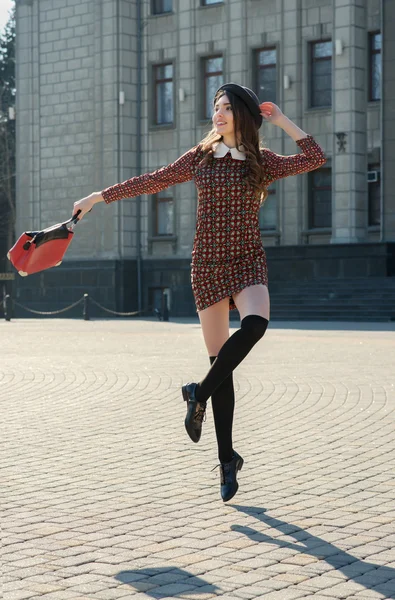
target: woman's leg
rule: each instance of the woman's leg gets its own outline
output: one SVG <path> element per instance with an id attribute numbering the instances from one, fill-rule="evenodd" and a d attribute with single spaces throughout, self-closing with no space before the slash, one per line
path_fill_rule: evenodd
<path id="1" fill-rule="evenodd" d="M 199 318 L 205 343 L 209 356 L 216 356 L 220 349 L 229 337 L 229 299 L 227 298 L 199 312 Z M 196 383 L 190 383 L 182 387 L 183 398 L 187 403 L 187 413 L 185 421 L 185 426 L 188 434 L 192 440 L 196 443 L 200 440 L 203 420 L 206 408 L 206 401 L 198 401 L 195 395 Z"/>
<path id="2" fill-rule="evenodd" d="M 234 301 L 239 312 L 241 321 L 248 315 L 256 315 L 260 316 L 268 321 L 270 320 L 270 299 L 267 286 L 263 285 L 256 285 L 245 288 L 238 293 L 233 295 Z"/>
<path id="3" fill-rule="evenodd" d="M 235 401 L 233 381 L 233 377 L 231 373 L 215 391 L 211 396 L 211 400 L 218 450 L 218 457 L 221 462 L 230 462 L 233 458 L 232 435 L 233 418 Z M 200 312 L 199 315 L 205 342 L 209 355 L 211 366 L 216 359 L 218 352 L 229 337 L 229 299 L 227 298 L 218 303 Z"/>
<path id="4" fill-rule="evenodd" d="M 196 387 L 194 391 L 197 402 L 204 403 L 211 396 L 221 383 L 225 380 L 247 355 L 255 344 L 263 337 L 269 321 L 270 309 L 270 303 L 268 289 L 263 285 L 254 285 L 246 288 L 234 295 L 234 301 L 240 313 L 241 321 L 241 327 L 222 346 L 210 370 L 206 376 Z"/>
<path id="5" fill-rule="evenodd" d="M 233 382 L 233 376 L 231 373 L 220 385 L 211 396 L 211 401 L 215 427 L 218 451 L 218 458 L 221 463 L 227 463 L 231 461 L 233 457 L 233 444 L 232 437 L 235 402 L 235 398 Z M 216 356 L 209 356 L 211 365 L 216 360 Z"/>
<path id="6" fill-rule="evenodd" d="M 203 310 L 198 313 L 205 343 L 209 356 L 216 356 L 229 337 L 229 299 L 226 298 Z"/>
<path id="7" fill-rule="evenodd" d="M 233 449 L 232 435 L 235 401 L 233 381 L 233 375 L 231 372 L 211 395 L 212 408 L 214 420 L 220 465 L 221 482 L 220 491 L 223 501 L 228 501 L 233 498 L 238 489 L 237 472 L 243 466 L 243 459 Z M 212 306 L 199 314 L 203 332 L 210 358 L 211 365 L 216 361 L 218 353 L 229 337 L 229 300 L 227 299 L 211 310 Z"/>

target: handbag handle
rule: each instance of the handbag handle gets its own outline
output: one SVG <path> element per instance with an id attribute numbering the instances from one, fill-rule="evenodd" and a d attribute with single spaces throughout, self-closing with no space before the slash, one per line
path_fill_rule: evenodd
<path id="1" fill-rule="evenodd" d="M 81 212 L 81 210 L 78 210 L 75 215 L 73 215 L 70 219 L 63 223 L 63 225 L 66 225 L 71 224 L 72 226 L 76 225 L 76 224 L 79 220 L 79 218 L 78 217 Z"/>
<path id="2" fill-rule="evenodd" d="M 82 210 L 78 210 L 75 215 L 74 214 L 71 218 L 64 222 L 57 225 L 53 226 L 53 228 L 60 227 L 67 227 L 67 224 L 68 225 L 72 226 L 69 228 L 73 229 L 76 224 L 79 220 L 79 218 L 78 217 Z M 42 232 L 40 230 L 39 232 L 35 232 L 34 236 L 23 245 L 23 249 L 26 251 L 29 250 L 30 246 L 36 241 L 38 234 L 39 236 Z"/>

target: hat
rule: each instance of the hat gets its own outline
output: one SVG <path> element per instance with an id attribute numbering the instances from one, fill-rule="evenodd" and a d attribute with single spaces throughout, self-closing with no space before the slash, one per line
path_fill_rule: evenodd
<path id="1" fill-rule="evenodd" d="M 250 89 L 241 85 L 230 82 L 231 83 L 226 83 L 221 86 L 218 89 L 215 95 L 216 96 L 219 91 L 222 90 L 226 92 L 229 91 L 243 101 L 249 110 L 253 117 L 255 122 L 258 129 L 262 126 L 263 117 L 260 113 L 259 103 L 260 104 L 259 100 L 256 94 Z"/>

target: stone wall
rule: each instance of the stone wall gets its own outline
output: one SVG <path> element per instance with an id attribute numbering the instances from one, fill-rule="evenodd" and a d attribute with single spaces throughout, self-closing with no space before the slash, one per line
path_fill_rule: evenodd
<path id="1" fill-rule="evenodd" d="M 17 232 L 44 227 L 68 218 L 75 200 L 111 184 L 170 163 L 202 138 L 210 125 L 202 117 L 203 92 L 201 66 L 203 58 L 220 53 L 224 55 L 224 79 L 255 87 L 255 50 L 275 45 L 278 55 L 278 103 L 284 112 L 323 146 L 333 171 L 333 227 L 328 230 L 309 230 L 308 209 L 308 175 L 281 180 L 276 187 L 278 230 L 263 232 L 264 246 L 293 254 L 295 246 L 355 243 L 352 252 L 357 252 L 360 244 L 395 240 L 395 205 L 392 160 L 394 145 L 394 44 L 391 33 L 395 18 L 392 0 L 226 0 L 218 5 L 200 6 L 198 0 L 174 0 L 172 14 L 151 15 L 149 0 L 142 0 L 140 18 L 136 0 L 17 0 Z M 111 307 L 144 308 L 154 287 L 169 288 L 180 313 L 193 312 L 188 270 L 195 226 L 196 192 L 193 183 L 175 186 L 175 234 L 167 239 L 152 236 L 150 197 L 123 200 L 109 206 L 99 204 L 77 227 L 74 240 L 59 273 L 15 284 L 21 294 L 32 294 L 35 303 L 47 302 L 53 280 L 62 291 L 62 276 L 73 281 L 80 266 L 85 275 L 91 268 L 93 280 L 98 269 L 113 273 L 115 279 L 88 289 L 97 289 L 98 300 Z M 333 57 L 333 109 L 309 107 L 309 42 L 329 39 L 342 41 L 343 51 Z M 170 61 L 174 66 L 175 119 L 173 125 L 159 126 L 153 125 L 153 66 Z M 368 32 L 381 30 L 384 22 L 383 69 L 384 73 L 383 102 L 368 102 Z M 383 167 L 383 227 L 369 228 L 367 222 L 367 163 L 381 160 Z M 266 123 L 261 129 L 265 145 L 282 155 L 296 152 L 296 145 L 276 127 Z M 340 154 L 336 132 L 346 132 L 346 152 Z M 142 67 L 139 87 L 139 46 Z M 285 75 L 290 85 L 284 86 Z"/>

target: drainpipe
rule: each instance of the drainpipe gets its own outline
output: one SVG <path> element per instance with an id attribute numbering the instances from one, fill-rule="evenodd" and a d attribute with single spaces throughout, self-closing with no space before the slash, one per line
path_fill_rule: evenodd
<path id="1" fill-rule="evenodd" d="M 381 55 L 382 73 L 380 85 L 381 89 L 380 98 L 381 98 L 380 103 L 380 242 L 385 242 L 385 225 L 384 221 L 385 217 L 384 196 L 384 178 L 385 174 L 384 159 L 384 107 L 384 68 L 383 70 L 386 46 L 384 43 L 384 25 L 385 21 L 384 12 L 384 0 L 381 0 L 380 7 L 380 27 L 382 43 L 381 46 Z"/>
<path id="2" fill-rule="evenodd" d="M 332 228 L 330 243 L 335 243 L 337 232 L 335 217 L 337 205 L 336 200 L 336 154 L 337 150 L 336 145 L 336 138 L 335 134 L 336 130 L 336 112 L 335 108 L 336 98 L 335 77 L 336 63 L 336 53 L 332 51 L 332 74 L 331 79 L 332 83 L 331 104 L 332 137 L 332 162 L 331 166 L 332 172 L 332 181 L 331 183 L 332 187 L 331 196 L 332 218 Z M 335 0 L 332 0 L 332 45 L 337 32 L 336 31 L 336 11 Z"/>
<path id="3" fill-rule="evenodd" d="M 121 8 L 121 0 L 117 0 L 116 6 L 117 14 L 116 54 L 118 83 L 117 88 L 117 153 L 118 162 L 117 166 L 118 172 L 117 178 L 120 183 L 124 180 L 123 153 L 123 107 L 121 104 L 121 92 L 123 85 L 123 60 L 121 42 L 122 29 Z M 123 206 L 121 202 L 118 202 L 116 207 L 117 211 L 118 241 L 118 260 L 122 262 L 123 256 Z"/>
<path id="4" fill-rule="evenodd" d="M 136 163 L 137 175 L 141 175 L 142 165 L 142 128 L 141 123 L 142 85 L 142 34 L 143 30 L 142 13 L 142 0 L 137 0 L 137 77 L 137 88 L 136 92 L 137 106 L 136 117 L 137 121 L 136 132 L 136 140 L 137 156 Z M 138 311 L 142 311 L 141 254 L 141 196 L 136 197 L 136 236 L 137 258 L 137 295 Z"/>

